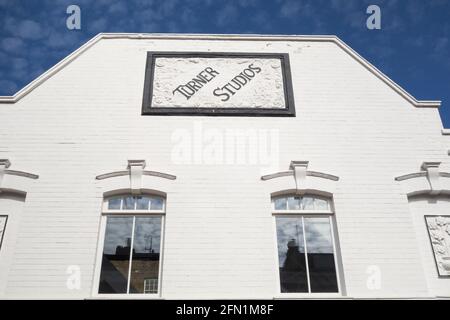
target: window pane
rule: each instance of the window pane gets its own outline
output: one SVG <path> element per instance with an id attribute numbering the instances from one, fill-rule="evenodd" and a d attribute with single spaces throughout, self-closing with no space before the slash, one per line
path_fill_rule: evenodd
<path id="1" fill-rule="evenodd" d="M 121 200 L 121 198 L 112 198 L 108 200 L 108 209 L 111 210 L 120 210 Z"/>
<path id="2" fill-rule="evenodd" d="M 288 198 L 288 209 L 291 210 L 300 210 L 301 208 L 301 197 L 296 196 L 292 196 Z"/>
<path id="3" fill-rule="evenodd" d="M 280 272 L 280 282 L 281 292 L 308 292 L 308 289 L 304 245 L 303 230 L 301 217 L 297 217 L 293 218 L 289 217 L 277 217 L 276 220 L 277 232 L 278 252 Z"/>
<path id="4" fill-rule="evenodd" d="M 160 246 L 161 234 L 161 217 L 136 217 L 135 226 L 135 230 L 133 246 L 133 252 L 131 272 L 130 293 L 158 293 L 156 292 L 148 292 L 151 291 L 155 291 L 154 280 L 152 285 L 150 279 L 158 279 L 159 275 Z"/>
<path id="5" fill-rule="evenodd" d="M 329 210 L 328 201 L 324 199 L 318 198 L 316 198 L 315 201 L 315 210 Z"/>
<path id="6" fill-rule="evenodd" d="M 314 210 L 314 198 L 310 196 L 305 196 L 302 201 L 303 207 L 302 209 L 305 210 Z"/>
<path id="7" fill-rule="evenodd" d="M 100 278 L 99 293 L 127 293 L 127 288 L 131 242 L 133 219 L 133 217 L 107 217 L 107 221 L 104 244 L 103 255 Z"/>
<path id="8" fill-rule="evenodd" d="M 158 287 L 158 279 L 144 279 L 144 293 L 153 293 L 153 294 L 157 293 Z"/>
<path id="9" fill-rule="evenodd" d="M 163 205 L 164 199 L 159 197 L 153 197 L 151 198 L 150 199 L 150 210 L 163 210 Z"/>
<path id="10" fill-rule="evenodd" d="M 149 198 L 147 197 L 138 196 L 137 199 L 137 210 L 148 210 L 149 208 Z"/>
<path id="11" fill-rule="evenodd" d="M 284 196 L 283 198 L 278 198 L 274 200 L 275 211 L 276 210 L 286 210 L 287 208 L 287 200 Z"/>
<path id="12" fill-rule="evenodd" d="M 135 198 L 131 196 L 128 196 L 123 198 L 123 210 L 134 210 L 135 208 Z"/>
<path id="13" fill-rule="evenodd" d="M 310 277 L 311 292 L 338 292 L 337 279 L 335 264 L 330 221 L 330 217 L 319 217 L 317 218 L 304 218 L 306 237 L 306 247 L 307 249 L 309 273 Z"/>

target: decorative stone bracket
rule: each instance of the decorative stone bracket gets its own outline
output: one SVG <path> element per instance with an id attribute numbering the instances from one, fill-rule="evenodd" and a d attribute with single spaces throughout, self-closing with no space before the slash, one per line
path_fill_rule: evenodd
<path id="1" fill-rule="evenodd" d="M 442 193 L 450 193 L 450 180 L 444 179 L 441 178 L 450 178 L 450 173 L 446 172 L 441 172 L 439 169 L 441 162 L 423 162 L 421 166 L 422 171 L 414 173 L 404 175 L 396 177 L 395 180 L 401 182 L 406 181 L 410 184 L 407 187 L 407 194 L 410 195 L 422 193 L 433 195 L 438 195 Z"/>
<path id="2" fill-rule="evenodd" d="M 145 168 L 146 164 L 145 160 L 129 160 L 128 163 L 127 169 L 129 170 L 130 178 L 130 188 L 132 192 L 132 194 L 137 194 L 139 193 L 141 188 L 142 188 L 142 175 Z"/>
<path id="3" fill-rule="evenodd" d="M 37 175 L 22 171 L 7 169 L 11 166 L 11 162 L 7 159 L 0 159 L 0 193 L 5 190 L 9 190 L 13 191 L 24 192 L 23 187 L 21 187 L 18 189 L 16 185 L 12 186 L 13 185 L 5 185 L 4 180 L 5 182 L 5 176 L 9 175 L 12 176 L 27 178 L 32 179 L 37 179 L 40 177 Z"/>
<path id="4" fill-rule="evenodd" d="M 143 176 L 152 176 L 170 180 L 175 180 L 176 176 L 161 172 L 144 170 L 146 166 L 146 160 L 128 160 L 127 170 L 113 172 L 100 175 L 96 176 L 96 180 L 103 180 L 115 177 L 126 176 L 128 175 L 130 179 L 129 182 L 129 187 L 132 194 L 141 194 Z"/>

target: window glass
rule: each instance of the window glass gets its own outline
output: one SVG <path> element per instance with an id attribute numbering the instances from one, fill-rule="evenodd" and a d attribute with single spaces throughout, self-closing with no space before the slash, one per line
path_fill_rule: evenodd
<path id="1" fill-rule="evenodd" d="M 308 292 L 308 288 L 305 255 L 303 229 L 302 221 L 301 217 L 277 217 L 276 220 L 278 246 L 279 268 L 281 287 L 281 292 Z"/>
<path id="2" fill-rule="evenodd" d="M 100 275 L 99 292 L 104 294 L 119 293 L 123 294 L 132 293 L 157 293 L 158 289 L 160 254 L 161 240 L 162 214 L 154 215 L 130 215 L 125 212 L 119 216 L 110 215 L 106 217 L 105 237 Z M 164 211 L 165 199 L 159 196 L 140 196 L 125 195 L 108 198 L 107 210 L 138 211 Z"/>
<path id="3" fill-rule="evenodd" d="M 125 217 L 107 216 L 102 263 L 100 278 L 99 293 L 104 294 L 125 293 L 157 293 L 157 286 L 159 275 L 162 217 L 160 216 L 133 216 Z M 156 280 L 156 290 L 154 283 L 147 281 L 147 289 L 145 284 L 148 279 Z M 133 230 L 133 221 L 134 223 L 134 233 Z"/>
<path id="4" fill-rule="evenodd" d="M 275 210 L 290 210 L 294 211 L 298 210 L 311 211 L 317 210 L 324 211 L 329 211 L 330 207 L 329 200 L 324 198 L 308 195 L 301 196 L 295 195 L 285 196 L 278 197 L 273 199 L 273 206 Z"/>
<path id="5" fill-rule="evenodd" d="M 157 293 L 158 289 L 158 279 L 148 278 L 150 279 L 144 279 L 144 293 Z"/>
<path id="6" fill-rule="evenodd" d="M 328 210 L 330 209 L 328 203 L 328 201 L 324 200 L 326 199 L 316 198 L 314 202 L 315 202 L 314 207 L 315 205 L 315 210 Z"/>
<path id="7" fill-rule="evenodd" d="M 301 197 L 297 196 L 290 196 L 292 197 L 288 197 L 288 209 L 291 210 L 300 210 L 301 208 Z"/>
<path id="8" fill-rule="evenodd" d="M 316 217 L 312 218 L 306 217 L 304 219 L 306 239 L 306 244 L 311 292 L 337 292 L 338 290 L 334 255 L 333 244 L 330 221 L 330 217 Z"/>
<path id="9" fill-rule="evenodd" d="M 298 293 L 307 292 L 311 293 L 326 292 L 339 292 L 337 272 L 335 262 L 334 242 L 332 230 L 332 216 L 308 211 L 330 211 L 330 203 L 328 199 L 307 195 L 302 197 L 298 196 L 278 197 L 273 200 L 275 210 L 292 210 L 295 214 L 280 215 L 275 212 L 279 266 L 280 282 L 280 292 L 285 293 Z M 296 214 L 299 210 L 304 210 L 306 214 Z"/>
<path id="10" fill-rule="evenodd" d="M 133 210 L 157 210 L 159 211 L 164 209 L 164 205 L 165 199 L 161 197 L 157 196 L 123 196 L 119 197 L 113 197 L 108 200 L 108 210 L 124 210 L 128 211 Z"/>
<path id="11" fill-rule="evenodd" d="M 152 197 L 150 200 L 150 209 L 153 210 L 163 210 L 163 204 L 164 202 L 163 198 L 157 197 Z"/>
<path id="12" fill-rule="evenodd" d="M 148 210 L 149 208 L 149 198 L 147 197 L 138 196 L 137 199 L 137 204 L 136 209 L 139 210 Z"/>
<path id="13" fill-rule="evenodd" d="M 121 198 L 112 198 L 108 200 L 108 209 L 111 210 L 120 210 L 121 206 Z"/>
<path id="14" fill-rule="evenodd" d="M 128 196 L 123 198 L 123 210 L 134 210 L 135 208 L 135 204 L 136 198 L 131 196 Z"/>
<path id="15" fill-rule="evenodd" d="M 133 245 L 133 253 L 131 270 L 130 293 L 146 293 L 145 283 L 146 279 L 158 279 L 159 272 L 161 229 L 161 217 L 136 217 L 135 224 L 135 229 Z"/>
<path id="16" fill-rule="evenodd" d="M 107 217 L 107 222 L 106 227 L 104 244 L 100 278 L 99 293 L 127 293 L 128 274 L 132 232 L 133 217 Z"/>
<path id="17" fill-rule="evenodd" d="M 282 198 L 278 198 L 274 200 L 275 211 L 276 210 L 286 210 L 287 208 L 287 198 L 283 197 Z"/>
<path id="18" fill-rule="evenodd" d="M 304 196 L 303 199 L 302 203 L 303 205 L 302 209 L 305 210 L 314 210 L 314 198 L 310 196 Z"/>

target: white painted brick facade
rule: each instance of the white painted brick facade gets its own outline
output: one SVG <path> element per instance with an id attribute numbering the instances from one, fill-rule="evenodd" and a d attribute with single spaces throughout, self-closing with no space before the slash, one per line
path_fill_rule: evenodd
<path id="1" fill-rule="evenodd" d="M 334 42 L 303 39 L 281 41 L 269 40 L 183 39 L 145 38 L 139 39 L 115 38 L 100 40 L 16 103 L 0 105 L 0 157 L 11 160 L 11 168 L 38 174 L 39 178 L 30 185 L 23 208 L 19 210 L 13 251 L 7 267 L 8 275 L 0 287 L 0 298 L 90 298 L 92 292 L 101 208 L 104 187 L 94 178 L 99 174 L 126 169 L 127 159 L 146 159 L 148 169 L 175 174 L 177 179 L 169 183 L 147 178 L 165 186 L 167 195 L 163 265 L 162 298 L 256 298 L 271 299 L 278 296 L 275 235 L 270 203 L 271 183 L 261 180 L 261 169 L 255 165 L 179 165 L 172 162 L 172 135 L 177 128 L 191 130 L 200 123 L 204 129 L 276 129 L 279 133 L 279 167 L 267 173 L 287 170 L 291 160 L 309 160 L 309 169 L 339 176 L 334 195 L 335 212 L 343 268 L 345 293 L 349 297 L 423 297 L 450 296 L 450 278 L 437 278 L 428 238 L 424 237 L 425 225 L 417 226 L 415 217 L 434 209 L 415 206 L 412 210 L 396 176 L 419 171 L 422 161 L 441 161 L 441 171 L 450 171 L 448 156 L 449 138 L 441 134 L 442 126 L 437 108 L 417 108 Z M 290 57 L 296 112 L 296 117 L 225 117 L 141 116 L 144 76 L 147 51 L 287 52 Z M 81 269 L 81 290 L 69 290 L 66 286 L 68 265 L 79 265 Z M 381 289 L 372 291 L 367 288 L 367 268 L 376 264 L 381 270 Z M 435 214 L 448 214 L 450 205 L 443 201 Z M 9 208 L 6 200 L 0 197 L 0 213 Z"/>

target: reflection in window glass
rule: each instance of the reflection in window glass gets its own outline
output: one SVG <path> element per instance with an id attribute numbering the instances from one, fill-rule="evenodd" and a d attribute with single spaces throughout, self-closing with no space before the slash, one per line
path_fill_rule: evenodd
<path id="1" fill-rule="evenodd" d="M 275 210 L 286 210 L 287 208 L 287 198 L 283 197 L 282 198 L 278 198 L 274 200 Z"/>
<path id="2" fill-rule="evenodd" d="M 135 224 L 135 229 L 133 245 L 133 253 L 131 270 L 130 293 L 146 293 L 145 286 L 146 279 L 158 279 L 159 271 L 160 250 L 161 230 L 161 217 L 136 217 Z"/>
<path id="3" fill-rule="evenodd" d="M 281 288 L 281 292 L 308 292 L 307 276 L 304 246 L 303 226 L 301 217 L 297 217 L 293 218 L 289 217 L 276 217 L 278 247 L 279 267 Z"/>
<path id="4" fill-rule="evenodd" d="M 144 293 L 153 293 L 153 294 L 158 292 L 158 279 L 144 279 Z"/>
<path id="5" fill-rule="evenodd" d="M 134 210 L 135 208 L 135 201 L 136 201 L 135 197 L 129 196 L 123 198 L 123 209 L 126 210 Z"/>
<path id="6" fill-rule="evenodd" d="M 302 210 L 314 210 L 314 198 L 309 196 L 305 196 L 304 198 L 303 196 L 303 202 L 302 200 L 303 206 Z"/>
<path id="7" fill-rule="evenodd" d="M 302 196 L 298 196 L 295 195 L 291 196 L 285 196 L 274 198 L 273 200 L 274 210 L 290 210 L 295 211 L 293 210 L 318 211 L 318 210 L 325 211 L 329 211 L 330 207 L 329 200 L 320 197 L 308 195 Z"/>
<path id="8" fill-rule="evenodd" d="M 153 210 L 163 210 L 163 202 L 164 202 L 162 198 L 156 197 L 152 197 L 150 200 L 150 209 Z"/>
<path id="9" fill-rule="evenodd" d="M 162 216 L 134 216 L 124 217 L 108 216 L 106 226 L 103 255 L 100 278 L 99 293 L 103 294 L 150 293 L 157 293 L 157 287 L 159 275 L 159 269 L 161 238 Z M 156 280 L 156 290 L 154 282 Z M 133 230 L 133 221 L 134 223 L 134 233 Z"/>
<path id="10" fill-rule="evenodd" d="M 315 201 L 315 210 L 328 210 L 330 209 L 328 205 L 328 201 L 324 200 L 326 199 L 316 198 Z"/>
<path id="11" fill-rule="evenodd" d="M 333 246 L 330 221 L 329 217 L 317 217 L 312 218 L 304 218 L 306 238 L 306 242 L 311 292 L 337 292 L 338 290 Z"/>
<path id="12" fill-rule="evenodd" d="M 291 210 L 300 210 L 301 208 L 301 197 L 296 196 L 292 196 L 288 198 L 288 209 Z"/>
<path id="13" fill-rule="evenodd" d="M 115 197 L 108 199 L 108 210 L 164 210 L 164 203 L 165 199 L 161 197 L 157 196 L 134 196 L 128 195 L 130 196 Z"/>
<path id="14" fill-rule="evenodd" d="M 139 210 L 148 210 L 149 208 L 149 198 L 147 197 L 138 196 L 137 198 L 137 202 L 136 209 Z"/>
<path id="15" fill-rule="evenodd" d="M 100 278 L 99 293 L 126 293 L 127 289 L 130 251 L 132 233 L 133 217 L 108 217 L 107 220 L 102 261 Z"/>
<path id="16" fill-rule="evenodd" d="M 291 217 L 276 217 L 276 222 L 278 249 L 280 280 L 281 293 L 294 292 L 338 292 L 338 287 L 330 218 L 329 216 L 321 217 L 289 216 Z"/>
<path id="17" fill-rule="evenodd" d="M 111 210 L 120 210 L 121 204 L 121 198 L 112 198 L 108 200 L 108 209 Z"/>

